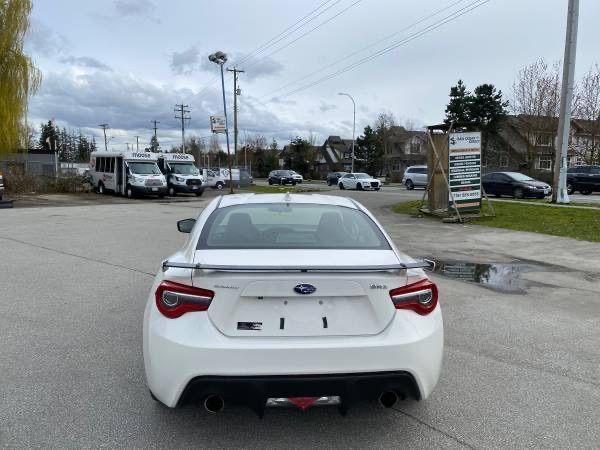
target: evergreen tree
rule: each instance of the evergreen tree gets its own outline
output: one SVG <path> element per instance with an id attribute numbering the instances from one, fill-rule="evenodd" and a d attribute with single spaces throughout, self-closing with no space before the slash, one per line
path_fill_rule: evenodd
<path id="1" fill-rule="evenodd" d="M 456 86 L 451 87 L 450 94 L 450 100 L 445 110 L 446 116 L 444 122 L 448 124 L 452 122 L 461 123 L 470 123 L 470 109 L 473 98 L 470 92 L 468 92 L 462 80 L 459 80 Z"/>
<path id="2" fill-rule="evenodd" d="M 305 176 L 309 174 L 310 164 L 310 155 L 312 147 L 311 143 L 307 140 L 300 137 L 297 137 L 290 142 L 290 152 L 287 152 L 285 164 L 288 169 L 291 169 Z"/>
<path id="3" fill-rule="evenodd" d="M 364 129 L 363 135 L 357 138 L 355 151 L 356 163 L 359 169 L 364 171 L 373 176 L 377 176 L 381 168 L 381 161 L 383 154 L 383 148 L 378 143 L 378 139 L 375 131 L 370 126 L 366 126 Z"/>
<path id="4" fill-rule="evenodd" d="M 502 102 L 502 92 L 496 90 L 495 86 L 491 84 L 482 84 L 476 88 L 470 102 L 469 115 L 469 121 L 477 125 L 477 127 L 483 131 L 494 131 L 499 123 L 507 114 L 508 101 Z"/>
<path id="5" fill-rule="evenodd" d="M 53 151 L 59 148 L 59 138 L 57 129 L 53 125 L 52 121 L 48 120 L 47 124 L 42 123 L 40 126 L 39 148 L 48 151 Z M 48 142 L 48 137 L 49 139 L 50 145 Z"/>
<path id="6" fill-rule="evenodd" d="M 150 141 L 150 144 L 148 150 L 152 152 L 156 153 L 160 152 L 160 145 L 158 140 L 156 136 L 153 135 Z"/>

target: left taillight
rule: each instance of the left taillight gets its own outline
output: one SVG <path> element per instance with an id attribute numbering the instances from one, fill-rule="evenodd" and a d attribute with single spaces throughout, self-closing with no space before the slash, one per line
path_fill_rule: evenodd
<path id="1" fill-rule="evenodd" d="M 165 317 L 173 319 L 179 317 L 188 312 L 199 311 L 206 311 L 209 307 L 214 296 L 214 292 L 210 290 L 200 288 L 186 285 L 170 281 L 163 281 L 157 288 L 155 294 L 156 305 L 158 309 Z"/>
<path id="2" fill-rule="evenodd" d="M 426 315 L 434 310 L 438 302 L 438 290 L 436 285 L 428 279 L 423 279 L 414 283 L 394 289 L 389 292 L 392 301 L 396 309 L 409 309 L 421 315 Z"/>

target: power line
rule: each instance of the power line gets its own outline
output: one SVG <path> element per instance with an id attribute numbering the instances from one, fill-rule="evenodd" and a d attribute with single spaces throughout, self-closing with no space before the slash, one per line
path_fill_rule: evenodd
<path id="1" fill-rule="evenodd" d="M 149 121 L 154 124 L 153 128 L 154 132 L 154 136 L 156 139 L 157 133 L 157 124 L 161 122 L 158 122 L 160 121 L 154 120 Z"/>
<path id="2" fill-rule="evenodd" d="M 294 27 L 332 0 L 327 0 L 319 5 L 319 6 L 282 32 L 259 47 L 235 64 L 241 64 L 251 58 L 255 55 L 264 51 L 291 35 L 329 10 L 342 1 L 343 0 L 337 0 L 332 4 L 305 22 L 296 27 Z M 292 30 L 288 32 L 291 28 Z"/>
<path id="3" fill-rule="evenodd" d="M 189 109 L 189 105 L 185 105 L 183 104 L 176 104 L 175 107 L 174 112 L 180 114 L 175 116 L 176 119 L 181 119 L 182 144 L 182 153 L 185 153 L 185 121 L 192 119 L 189 115 L 190 111 Z"/>
<path id="4" fill-rule="evenodd" d="M 346 55 L 345 56 L 308 74 L 285 84 L 265 95 L 260 98 L 262 98 L 273 95 L 275 93 L 283 90 L 287 87 L 300 82 L 316 74 L 321 74 L 325 70 L 334 66 L 362 52 L 390 39 L 395 36 L 416 26 L 436 16 L 458 4 L 468 0 L 456 0 L 450 4 L 427 15 L 405 27 L 378 40 L 358 50 Z"/>
<path id="5" fill-rule="evenodd" d="M 296 42 L 300 39 L 311 33 L 315 31 L 324 25 L 330 22 L 348 10 L 355 6 L 363 0 L 356 0 L 356 1 L 340 11 L 328 19 L 304 33 L 265 56 L 260 59 L 250 63 L 247 67 L 251 67 L 255 65 L 260 62 L 264 61 L 268 58 L 286 48 Z"/>
<path id="6" fill-rule="evenodd" d="M 476 0 L 476 1 L 454 12 L 442 19 L 412 34 L 407 37 L 388 46 L 372 54 L 342 68 L 337 71 L 298 88 L 276 97 L 278 99 L 284 98 L 309 88 L 349 71 L 376 58 L 385 54 L 442 26 L 447 23 L 457 19 L 471 11 L 480 7 L 489 2 L 491 0 Z"/>
<path id="7" fill-rule="evenodd" d="M 309 17 L 328 3 L 334 0 L 326 0 L 317 7 L 277 35 L 264 43 L 249 54 L 245 56 L 239 61 L 235 62 L 237 66 L 248 60 L 254 58 L 257 54 L 266 50 L 292 34 L 301 28 L 317 18 L 343 0 L 337 0 L 331 5 L 324 9 L 304 23 L 298 26 L 295 26 Z M 203 94 L 218 81 L 219 76 L 215 76 L 206 83 L 205 87 L 200 90 L 196 95 L 197 97 Z M 294 30 L 288 31 L 293 28 Z"/>

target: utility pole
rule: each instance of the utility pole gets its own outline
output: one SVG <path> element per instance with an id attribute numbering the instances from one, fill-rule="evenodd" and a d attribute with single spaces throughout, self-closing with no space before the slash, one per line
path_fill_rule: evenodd
<path id="1" fill-rule="evenodd" d="M 244 73 L 244 70 L 240 70 L 234 67 L 233 69 L 227 69 L 228 72 L 233 72 L 234 90 L 234 107 L 233 111 L 234 115 L 234 154 L 236 166 L 238 163 L 238 153 L 237 149 L 238 137 L 237 114 L 238 110 L 237 103 L 237 98 L 241 93 L 237 86 L 238 77 L 238 73 Z M 246 158 L 243 165 L 246 167 Z"/>
<path id="2" fill-rule="evenodd" d="M 192 118 L 189 116 L 190 110 L 188 109 L 190 105 L 184 105 L 182 101 L 182 104 L 176 104 L 175 107 L 174 112 L 180 114 L 175 116 L 176 119 L 181 119 L 182 143 L 182 153 L 186 154 L 185 149 L 185 120 L 189 120 Z"/>
<path id="3" fill-rule="evenodd" d="M 578 28 L 579 0 L 569 0 L 568 5 L 568 9 L 567 24 L 563 65 L 563 77 L 561 91 L 561 99 L 556 152 L 554 166 L 554 173 L 552 199 L 553 203 L 569 203 L 569 199 L 566 186 L 567 170 L 567 156 L 570 130 L 571 110 L 574 85 L 574 77 L 576 54 Z"/>
<path id="4" fill-rule="evenodd" d="M 104 139 L 105 147 L 105 151 L 107 151 L 107 142 L 106 129 L 109 128 L 109 125 L 105 123 L 98 125 L 103 129 Z"/>
<path id="5" fill-rule="evenodd" d="M 155 125 L 153 126 L 154 134 L 155 139 L 157 136 L 157 124 L 161 122 L 158 122 L 160 121 L 154 120 L 149 121 L 151 122 Z"/>
<path id="6" fill-rule="evenodd" d="M 136 139 L 136 150 L 139 154 L 139 136 L 136 135 L 135 137 Z"/>

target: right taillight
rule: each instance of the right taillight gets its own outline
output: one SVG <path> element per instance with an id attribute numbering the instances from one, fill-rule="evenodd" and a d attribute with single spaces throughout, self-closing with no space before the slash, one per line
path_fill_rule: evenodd
<path id="1" fill-rule="evenodd" d="M 169 281 L 163 281 L 157 288 L 155 295 L 156 305 L 158 309 L 165 317 L 173 319 L 179 317 L 188 312 L 199 311 L 206 311 L 210 305 L 214 296 L 213 291 Z"/>
<path id="2" fill-rule="evenodd" d="M 396 309 L 409 309 L 421 315 L 426 315 L 434 310 L 438 302 L 438 290 L 436 285 L 428 279 L 423 279 L 414 283 L 394 289 L 389 292 L 392 301 Z"/>

